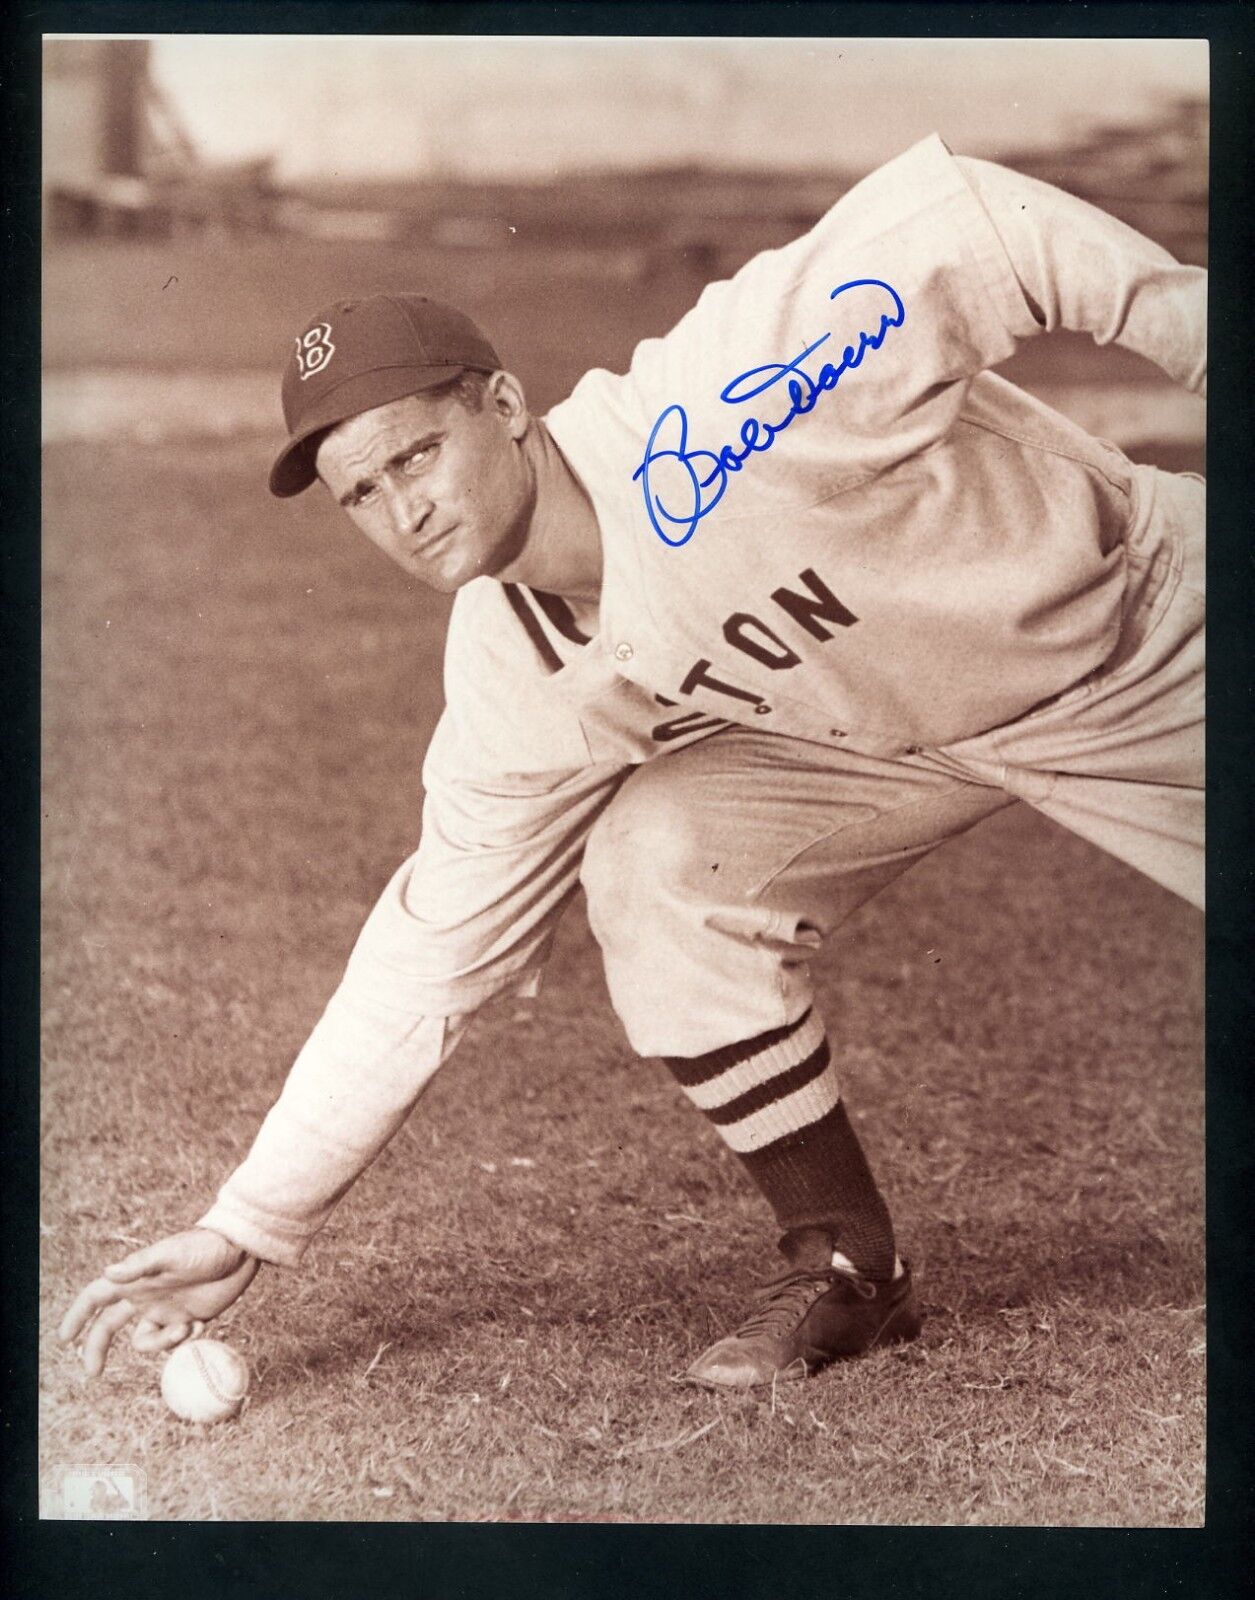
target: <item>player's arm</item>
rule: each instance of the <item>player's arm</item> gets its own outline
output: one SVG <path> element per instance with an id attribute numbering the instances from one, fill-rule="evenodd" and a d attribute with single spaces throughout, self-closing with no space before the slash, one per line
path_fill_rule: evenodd
<path id="1" fill-rule="evenodd" d="M 400 1128 L 438 1069 L 453 1053 L 474 1010 L 496 995 L 532 984 L 543 966 L 557 921 L 575 889 L 586 835 L 617 786 L 620 768 L 600 765 L 488 787 L 467 772 L 447 719 L 438 730 L 428 757 L 421 845 L 394 876 L 366 921 L 336 993 L 299 1056 L 246 1161 L 228 1180 L 203 1222 L 266 1261 L 295 1266 L 342 1196 Z"/>
<path id="2" fill-rule="evenodd" d="M 679 403 L 687 423 L 686 448 L 716 449 L 747 423 L 788 423 L 744 468 L 760 481 L 769 473 L 778 505 L 829 496 L 866 481 L 948 438 L 962 414 L 971 380 L 1007 361 L 1021 344 L 1051 328 L 1077 329 L 1145 355 L 1183 383 L 1201 389 L 1206 371 L 1206 272 L 1176 263 L 1165 251 L 1095 208 L 1051 188 L 983 162 L 958 159 L 933 135 L 863 178 L 843 194 L 811 229 L 781 249 L 761 252 L 730 279 L 711 285 L 667 338 L 642 341 L 634 353 L 629 381 L 642 394 Z M 795 391 L 809 406 L 794 424 L 787 405 Z M 813 395 L 793 373 L 804 372 Z"/>
<path id="3" fill-rule="evenodd" d="M 959 157 L 955 161 L 994 226 L 1036 324 L 1044 331 L 1063 329 L 1091 335 L 1098 344 L 1115 343 L 1152 361 L 1175 380 L 1197 393 L 1206 392 L 1207 272 L 1202 268 L 1180 264 L 1166 250 L 1096 207 L 1050 185 L 983 160 Z"/>
<path id="4" fill-rule="evenodd" d="M 335 1203 L 390 1138 L 461 1034 L 461 1019 L 410 1017 L 401 1024 L 355 997 L 353 984 L 345 979 L 299 1054 L 278 1101 L 265 1119 L 246 1160 L 227 1181 L 211 1211 L 195 1226 L 137 1251 L 110 1266 L 79 1294 L 63 1319 L 59 1332 L 63 1342 L 81 1341 L 84 1365 L 93 1377 L 103 1370 L 113 1339 L 130 1324 L 132 1343 L 145 1354 L 170 1349 L 227 1309 L 250 1285 L 263 1261 L 294 1266 Z"/>
<path id="5" fill-rule="evenodd" d="M 295 1266 L 342 1196 L 402 1125 L 433 1075 L 457 1045 L 469 1014 L 490 997 L 531 981 L 543 964 L 557 920 L 575 888 L 586 834 L 616 788 L 622 769 L 607 764 L 491 784 L 470 775 L 447 717 L 432 742 L 425 773 L 428 788 L 421 848 L 394 876 L 364 926 L 339 987 L 301 1052 L 245 1160 L 227 1181 L 200 1225 L 109 1267 L 76 1301 L 62 1324 L 62 1338 L 81 1339 L 89 1372 L 102 1370 L 112 1338 L 133 1319 L 138 1349 L 167 1349 L 235 1300 L 250 1283 L 260 1261 Z"/>
<path id="6" fill-rule="evenodd" d="M 199 1333 L 204 1323 L 221 1314 L 248 1288 L 263 1262 L 294 1266 L 338 1201 L 401 1125 L 426 1085 L 456 1044 L 464 1020 L 412 1015 L 399 1019 L 396 1006 L 386 1016 L 358 994 L 347 975 L 290 1070 L 280 1097 L 265 1119 L 245 1160 L 227 1180 L 208 1214 L 195 1226 L 135 1252 L 110 1266 L 80 1293 L 61 1321 L 61 1340 L 81 1343 L 84 1365 L 93 1377 L 103 1370 L 113 1339 L 130 1324 L 132 1343 L 145 1354 L 165 1350 Z"/>

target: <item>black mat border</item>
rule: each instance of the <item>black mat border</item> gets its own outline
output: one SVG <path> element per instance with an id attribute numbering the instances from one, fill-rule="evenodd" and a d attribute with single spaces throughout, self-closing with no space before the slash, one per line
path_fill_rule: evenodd
<path id="1" fill-rule="evenodd" d="M 0 882 L 0 1056 L 6 1116 L 2 1192 L 4 1509 L 0 1578 L 13 1596 L 121 1595 L 355 1597 L 394 1593 L 436 1597 L 714 1594 L 768 1600 L 801 1594 L 898 1597 L 1083 1595 L 1220 1597 L 1238 1593 L 1251 1565 L 1253 1415 L 1248 1370 L 1255 1288 L 1245 1203 L 1255 1190 L 1255 1032 L 1251 830 L 1251 727 L 1255 721 L 1252 598 L 1255 535 L 1250 474 L 1255 451 L 1247 320 L 1255 246 L 1244 174 L 1253 154 L 1250 81 L 1255 77 L 1255 29 L 1244 5 L 757 4 L 237 4 L 45 4 L 6 9 L 3 22 L 5 304 L 0 342 L 0 448 L 7 504 L 0 544 L 0 615 L 4 649 L 3 878 Z M 42 32 L 494 33 L 565 34 L 1204 37 L 1212 41 L 1212 352 L 1209 408 L 1210 594 L 1213 639 L 1209 720 L 1208 1116 L 1209 1426 L 1208 1523 L 1204 1530 L 752 1528 L 293 1524 L 39 1524 L 36 1519 L 36 1273 L 38 826 L 38 451 L 39 43 Z"/>

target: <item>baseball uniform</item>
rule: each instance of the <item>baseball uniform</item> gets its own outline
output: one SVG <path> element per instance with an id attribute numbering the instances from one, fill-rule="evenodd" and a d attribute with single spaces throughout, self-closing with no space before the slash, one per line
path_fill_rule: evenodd
<path id="1" fill-rule="evenodd" d="M 857 184 L 807 235 L 712 286 L 669 335 L 641 343 L 626 374 L 592 371 L 545 422 L 596 511 L 605 565 L 599 611 L 582 615 L 561 598 L 485 577 L 459 591 L 448 630 L 445 710 L 426 756 L 422 838 L 369 917 L 343 979 L 245 1160 L 203 1221 L 263 1258 L 294 1263 L 338 1199 L 400 1124 L 478 1005 L 506 989 L 535 987 L 557 919 L 582 875 L 615 1006 L 636 1050 L 687 1059 L 760 1035 L 794 1073 L 811 1028 L 807 956 L 849 912 L 926 851 L 1020 797 L 1193 900 L 1201 899 L 1202 481 L 1140 466 L 987 370 L 1039 331 L 1068 327 L 1140 352 L 1191 389 L 1205 386 L 1205 276 L 1084 203 L 985 163 L 956 159 L 933 137 Z M 837 1090 L 826 1072 L 767 1104 L 753 1098 L 722 1133 L 749 1153 L 824 1116 Z M 716 1090 L 694 1083 L 690 1097 L 708 1111 L 731 1099 L 745 1067 L 732 1061 Z"/>

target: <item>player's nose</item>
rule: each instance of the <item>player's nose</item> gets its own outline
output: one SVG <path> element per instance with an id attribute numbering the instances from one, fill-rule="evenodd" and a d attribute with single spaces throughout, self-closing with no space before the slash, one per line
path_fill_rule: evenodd
<path id="1" fill-rule="evenodd" d="M 422 529 L 433 509 L 433 502 L 418 485 L 401 485 L 390 486 L 387 498 L 387 507 L 392 533 L 399 539 L 403 540 Z"/>

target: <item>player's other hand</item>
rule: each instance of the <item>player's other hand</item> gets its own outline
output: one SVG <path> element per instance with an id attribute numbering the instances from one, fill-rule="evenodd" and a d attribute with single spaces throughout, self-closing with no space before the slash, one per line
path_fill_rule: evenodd
<path id="1" fill-rule="evenodd" d="M 142 1248 L 111 1265 L 78 1295 L 60 1323 L 59 1336 L 64 1343 L 83 1337 L 83 1363 L 93 1378 L 103 1371 L 113 1339 L 129 1323 L 134 1322 L 131 1337 L 135 1348 L 148 1354 L 166 1350 L 201 1332 L 205 1322 L 221 1313 L 248 1288 L 261 1263 L 212 1229 L 193 1228 Z"/>

